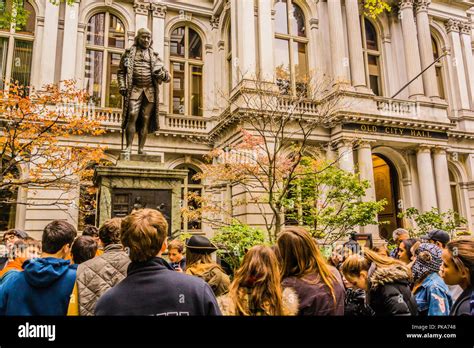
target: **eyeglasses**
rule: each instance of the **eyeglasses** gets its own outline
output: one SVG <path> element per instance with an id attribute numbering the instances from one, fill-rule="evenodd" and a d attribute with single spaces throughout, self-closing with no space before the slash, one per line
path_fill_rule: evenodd
<path id="1" fill-rule="evenodd" d="M 14 234 L 11 234 L 4 236 L 3 239 L 4 242 L 15 239 L 16 237 L 16 235 Z"/>

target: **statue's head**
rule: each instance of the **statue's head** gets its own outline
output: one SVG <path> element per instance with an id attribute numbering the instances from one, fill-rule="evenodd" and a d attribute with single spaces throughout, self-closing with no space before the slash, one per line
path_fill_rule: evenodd
<path id="1" fill-rule="evenodd" d="M 135 38 L 135 45 L 137 45 L 143 49 L 149 48 L 152 42 L 152 36 L 151 31 L 146 28 L 142 28 L 140 29 L 139 29 Z"/>

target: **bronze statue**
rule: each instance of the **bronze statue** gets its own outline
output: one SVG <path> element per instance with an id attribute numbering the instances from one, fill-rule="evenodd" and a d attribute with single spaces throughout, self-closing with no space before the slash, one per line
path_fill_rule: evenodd
<path id="1" fill-rule="evenodd" d="M 127 49 L 121 57 L 120 65 L 118 71 L 118 81 L 121 94 L 124 98 L 123 111 L 122 132 L 125 132 L 126 144 L 125 153 L 130 156 L 135 132 L 138 132 L 138 154 L 145 154 L 143 150 L 146 140 L 147 134 L 155 132 L 159 127 L 158 119 L 159 103 L 159 85 L 163 82 L 170 82 L 170 77 L 168 71 L 164 68 L 163 64 L 157 53 L 150 47 L 152 42 L 151 37 L 151 32 L 147 29 L 143 28 L 138 30 L 134 44 L 131 48 Z"/>

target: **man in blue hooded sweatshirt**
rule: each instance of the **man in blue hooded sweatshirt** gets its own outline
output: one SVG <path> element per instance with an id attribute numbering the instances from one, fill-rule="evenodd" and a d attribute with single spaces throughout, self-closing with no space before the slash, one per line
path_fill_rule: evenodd
<path id="1" fill-rule="evenodd" d="M 18 272 L 5 284 L 0 287 L 0 315 L 26 316 L 31 315 L 66 315 L 71 293 L 74 286 L 76 275 L 76 267 L 70 265 L 69 257 L 71 246 L 77 234 L 76 229 L 70 224 L 64 221 L 57 220 L 48 224 L 43 231 L 41 257 L 23 262 L 23 272 Z"/>

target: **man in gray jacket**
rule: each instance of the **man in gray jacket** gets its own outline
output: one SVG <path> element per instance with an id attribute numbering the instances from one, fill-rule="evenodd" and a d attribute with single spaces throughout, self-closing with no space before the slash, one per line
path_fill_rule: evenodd
<path id="1" fill-rule="evenodd" d="M 104 247 L 104 253 L 79 265 L 77 271 L 77 279 L 79 315 L 84 316 L 90 316 L 94 315 L 95 305 L 99 298 L 109 289 L 113 287 L 125 278 L 127 274 L 127 269 L 130 262 L 130 259 L 120 243 L 121 218 L 114 218 L 105 221 L 99 230 L 99 238 Z"/>

